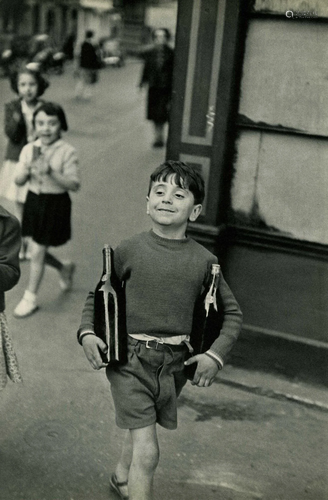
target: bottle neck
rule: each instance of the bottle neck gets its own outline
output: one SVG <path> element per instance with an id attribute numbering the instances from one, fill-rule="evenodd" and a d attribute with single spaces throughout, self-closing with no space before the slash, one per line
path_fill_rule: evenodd
<path id="1" fill-rule="evenodd" d="M 106 245 L 103 249 L 103 275 L 111 275 L 111 249 L 110 247 Z"/>

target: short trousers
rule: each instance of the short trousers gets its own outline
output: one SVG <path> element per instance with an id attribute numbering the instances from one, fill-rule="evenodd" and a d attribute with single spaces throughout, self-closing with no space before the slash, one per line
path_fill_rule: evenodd
<path id="1" fill-rule="evenodd" d="M 106 370 L 107 377 L 111 385 L 111 390 L 116 412 L 116 423 L 119 428 L 130 429 L 142 428 L 156 423 L 168 429 L 177 429 L 177 399 L 187 380 L 184 374 L 184 361 L 189 353 L 186 345 L 173 346 L 166 344 L 160 344 L 158 349 L 147 347 L 146 343 L 129 337 L 128 342 L 128 363 L 114 368 L 109 366 Z"/>

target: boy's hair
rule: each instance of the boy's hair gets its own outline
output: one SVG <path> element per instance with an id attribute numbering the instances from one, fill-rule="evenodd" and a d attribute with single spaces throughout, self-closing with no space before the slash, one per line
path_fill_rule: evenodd
<path id="1" fill-rule="evenodd" d="M 192 193 L 195 200 L 195 204 L 200 204 L 203 202 L 205 195 L 205 188 L 204 181 L 199 172 L 189 165 L 181 161 L 168 160 L 155 169 L 155 171 L 151 174 L 150 179 L 148 194 L 150 193 L 153 183 L 158 181 L 162 181 L 166 182 L 169 176 L 173 175 L 175 177 L 175 181 L 178 186 L 184 189 L 189 189 Z"/>
<path id="2" fill-rule="evenodd" d="M 33 115 L 33 126 L 35 126 L 35 119 L 38 113 L 42 111 L 47 115 L 50 116 L 57 116 L 60 122 L 61 128 L 64 132 L 68 130 L 68 126 L 65 113 L 62 107 L 56 103 L 50 102 L 45 102 L 40 106 L 36 109 Z"/>
<path id="3" fill-rule="evenodd" d="M 49 83 L 37 69 L 34 69 L 24 66 L 11 74 L 10 79 L 10 84 L 11 88 L 15 93 L 19 94 L 18 85 L 18 80 L 20 75 L 24 74 L 28 74 L 34 77 L 37 83 L 38 89 L 37 96 L 40 97 L 45 91 L 49 87 Z"/>

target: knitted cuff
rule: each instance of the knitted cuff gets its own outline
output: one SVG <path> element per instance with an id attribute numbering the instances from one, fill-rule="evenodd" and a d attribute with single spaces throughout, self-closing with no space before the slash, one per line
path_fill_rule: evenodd
<path id="1" fill-rule="evenodd" d="M 96 334 L 92 331 L 81 331 L 83 332 L 78 332 L 78 341 L 81 346 L 82 344 L 82 340 L 85 336 L 90 335 L 94 335 Z"/>
<path id="2" fill-rule="evenodd" d="M 213 351 L 209 350 L 205 352 L 205 354 L 215 361 L 217 364 L 220 370 L 223 368 L 224 364 L 224 363 L 221 357 L 216 353 Z"/>

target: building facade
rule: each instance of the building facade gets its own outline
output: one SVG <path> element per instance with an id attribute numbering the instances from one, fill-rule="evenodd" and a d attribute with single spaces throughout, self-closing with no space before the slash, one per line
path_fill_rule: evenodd
<path id="1" fill-rule="evenodd" d="M 56 44 L 61 44 L 67 35 L 76 32 L 79 7 L 79 0 L 25 0 L 22 4 L 21 8 L 22 10 L 19 14 L 19 23 L 15 22 L 15 15 L 17 15 L 17 10 L 13 9 L 8 18 L 5 22 L 3 15 L 1 18 L 2 32 L 13 32 L 20 35 L 31 35 L 45 33 L 51 36 Z"/>
<path id="2" fill-rule="evenodd" d="M 8 9 L 8 15 L 4 17 L 0 13 L 1 32 L 14 33 L 20 35 L 25 35 L 48 34 L 57 45 L 61 46 L 66 38 L 70 35 L 74 35 L 75 39 L 79 41 L 83 40 L 86 29 L 91 29 L 95 31 L 97 38 L 110 36 L 113 26 L 117 21 L 117 12 L 113 7 L 113 0 L 25 0 L 21 5 L 21 11 L 17 14 L 17 9 Z"/>
<path id="3" fill-rule="evenodd" d="M 327 105 L 327 59 L 325 55 L 328 35 L 328 6 L 319 0 L 179 0 L 173 100 L 167 157 L 181 159 L 193 164 L 202 171 L 206 181 L 206 196 L 203 216 L 189 229 L 194 236 L 219 255 L 227 278 L 243 309 L 245 322 L 244 331 L 302 340 L 315 344 L 328 343 L 328 315 L 326 306 L 328 297 L 328 205 L 326 193 L 328 188 L 327 158 L 328 154 Z"/>

